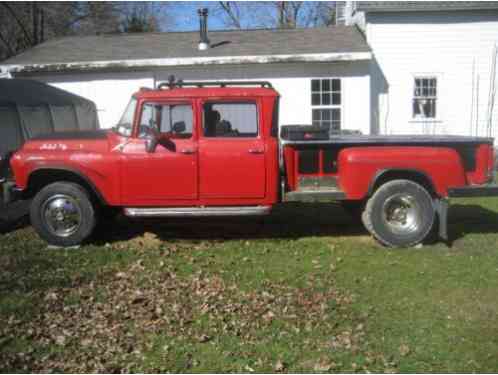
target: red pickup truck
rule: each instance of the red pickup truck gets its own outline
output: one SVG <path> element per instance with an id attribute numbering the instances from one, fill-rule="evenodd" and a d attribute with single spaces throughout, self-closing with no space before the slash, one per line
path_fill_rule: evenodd
<path id="1" fill-rule="evenodd" d="M 279 95 L 268 82 L 179 82 L 160 85 L 157 89 L 142 89 L 134 95 L 116 127 L 106 131 L 52 133 L 30 140 L 10 160 L 14 177 L 10 197 L 16 195 L 31 200 L 30 221 L 41 237 L 54 246 L 75 246 L 90 236 L 98 220 L 106 211 L 120 209 L 128 217 L 165 217 L 266 215 L 276 203 L 291 201 L 341 201 L 345 207 L 360 212 L 364 225 L 373 236 L 387 246 L 403 247 L 418 244 L 438 228 L 440 235 L 445 239 L 448 197 L 498 195 L 498 187 L 491 184 L 494 177 L 494 158 L 493 139 L 455 136 L 387 136 L 333 135 L 317 140 L 311 129 L 282 127 L 279 135 L 278 112 Z"/>

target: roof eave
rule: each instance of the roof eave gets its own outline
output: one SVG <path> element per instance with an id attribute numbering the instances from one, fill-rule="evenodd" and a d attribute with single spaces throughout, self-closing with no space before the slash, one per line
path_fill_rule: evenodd
<path id="1" fill-rule="evenodd" d="M 247 64 L 286 63 L 307 62 L 305 63 L 322 62 L 340 62 L 370 60 L 372 59 L 372 54 L 369 50 L 365 52 L 349 52 L 309 54 L 267 55 L 241 56 L 201 57 L 175 58 L 130 60 L 117 60 L 85 62 L 56 63 L 38 64 L 20 64 L 0 65 L 2 71 L 14 74 L 19 73 L 54 72 L 83 71 L 123 69 L 136 68 L 136 69 L 157 67 L 180 66 L 215 65 Z"/>
<path id="2" fill-rule="evenodd" d="M 470 7 L 460 6 L 442 7 L 444 6 L 436 7 L 424 7 L 426 8 L 403 6 L 397 7 L 393 6 L 379 7 L 381 6 L 374 7 L 357 5 L 355 12 L 376 13 L 392 13 L 415 12 L 431 12 L 454 11 L 472 11 L 493 10 L 497 10 L 498 6 L 490 6 L 488 7 L 484 6 L 478 7 L 480 6 Z"/>

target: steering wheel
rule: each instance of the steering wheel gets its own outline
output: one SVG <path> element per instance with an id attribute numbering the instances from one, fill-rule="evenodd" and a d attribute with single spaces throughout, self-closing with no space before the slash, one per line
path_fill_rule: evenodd
<path id="1" fill-rule="evenodd" d="M 156 130 L 147 125 L 143 125 L 143 124 L 139 126 L 139 132 L 138 137 L 141 138 L 146 138 L 147 136 L 151 136 L 156 137 L 160 134 Z"/>

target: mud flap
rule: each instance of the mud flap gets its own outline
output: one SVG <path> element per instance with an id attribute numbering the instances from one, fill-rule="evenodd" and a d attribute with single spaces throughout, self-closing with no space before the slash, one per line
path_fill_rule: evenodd
<path id="1" fill-rule="evenodd" d="M 6 205 L 6 204 L 10 203 L 15 200 L 16 200 L 17 197 L 13 194 L 13 187 L 16 185 L 12 182 L 8 181 L 2 183 L 0 180 L 0 186 L 2 189 L 2 195 L 1 200 L 2 198 L 2 203 Z"/>
<path id="2" fill-rule="evenodd" d="M 447 219 L 449 207 L 449 199 L 438 199 L 434 200 L 434 207 L 438 215 L 439 221 L 439 233 L 438 233 L 440 238 L 447 242 L 449 241 Z"/>

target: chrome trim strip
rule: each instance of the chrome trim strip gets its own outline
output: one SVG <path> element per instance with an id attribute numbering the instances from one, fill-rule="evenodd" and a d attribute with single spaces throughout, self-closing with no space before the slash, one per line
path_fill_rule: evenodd
<path id="1" fill-rule="evenodd" d="M 265 215 L 269 214 L 271 210 L 271 206 L 231 206 L 227 207 L 222 206 L 218 207 L 168 207 L 138 208 L 130 207 L 124 208 L 124 214 L 129 217 L 198 217 L 221 216 L 252 216 Z"/>
<path id="2" fill-rule="evenodd" d="M 297 191 L 292 191 L 285 194 L 284 201 L 289 202 L 304 202 L 315 201 L 323 199 L 330 200 L 345 200 L 346 196 L 344 192 L 338 189 L 336 190 L 319 190 Z"/>

